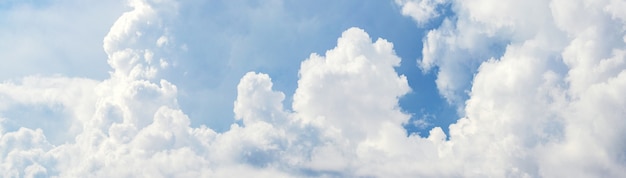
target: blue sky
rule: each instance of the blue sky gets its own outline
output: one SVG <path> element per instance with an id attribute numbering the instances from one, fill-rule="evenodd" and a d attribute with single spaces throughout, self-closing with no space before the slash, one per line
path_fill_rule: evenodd
<path id="1" fill-rule="evenodd" d="M 0 1 L 0 177 L 379 177 L 626 177 L 623 136 L 626 131 L 626 48 L 626 3 L 619 0 L 540 0 L 518 1 L 484 0 L 330 0 L 308 1 L 276 0 L 185 0 L 49 0 L 15 1 Z"/>
<path id="2" fill-rule="evenodd" d="M 249 70 L 272 74 L 276 89 L 286 93 L 285 105 L 290 106 L 291 96 L 295 90 L 297 82 L 297 74 L 300 63 L 312 53 L 322 53 L 331 48 L 344 30 L 353 27 L 364 28 L 373 39 L 380 38 L 386 39 L 393 43 L 395 51 L 402 60 L 401 65 L 395 69 L 398 73 L 406 76 L 413 91 L 402 97 L 400 105 L 407 113 L 413 114 L 413 119 L 429 118 L 426 127 L 414 127 L 411 120 L 406 126 L 410 133 L 415 132 L 427 136 L 429 130 L 436 126 L 442 126 L 447 133 L 447 126 L 458 118 L 454 108 L 438 95 L 434 81 L 436 77 L 435 72 L 422 73 L 416 61 L 421 58 L 422 39 L 427 31 L 437 26 L 443 18 L 436 19 L 425 25 L 418 25 L 412 19 L 401 14 L 398 5 L 389 1 L 346 1 L 284 2 L 278 6 L 269 2 L 266 8 L 259 2 L 215 2 L 193 1 L 193 8 L 184 11 L 174 21 L 178 26 L 174 28 L 180 40 L 188 43 L 189 51 L 180 62 L 180 69 L 171 71 L 167 78 L 181 88 L 181 96 L 179 101 L 183 110 L 191 116 L 193 126 L 206 124 L 219 131 L 225 131 L 234 122 L 231 103 L 235 98 L 236 80 Z M 83 10 L 64 12 L 63 20 L 55 19 L 42 22 L 27 16 L 48 16 L 45 12 L 51 9 L 72 8 L 62 6 L 64 2 L 4 2 L 5 13 L 26 16 L 21 21 L 5 18 L 8 30 L 16 30 L 20 26 L 32 32 L 20 33 L 16 36 L 60 36 L 67 39 L 79 34 L 90 35 L 86 38 L 86 44 L 78 44 L 72 40 L 43 40 L 35 43 L 43 47 L 50 46 L 63 49 L 49 52 L 50 58 L 26 55 L 20 57 L 32 59 L 14 63 L 27 69 L 13 72 L 4 72 L 3 78 L 8 79 L 35 74 L 52 75 L 56 74 L 104 79 L 107 71 L 106 60 L 97 58 L 107 58 L 99 48 L 101 38 L 108 26 L 114 21 L 117 10 L 113 10 L 110 16 L 102 15 L 96 25 L 99 29 L 69 29 L 76 32 L 70 37 L 55 30 L 65 30 L 69 27 L 52 23 L 48 21 L 60 21 L 66 24 L 88 24 L 90 20 L 74 16 L 80 14 L 97 14 L 95 10 Z M 78 54 L 69 51 L 76 49 L 68 46 L 75 45 L 89 45 L 88 53 Z M 52 68 L 34 64 L 45 58 Z M 222 43 L 233 38 L 241 40 L 243 44 Z M 259 8 L 257 16 L 252 17 L 246 12 L 256 10 L 252 8 Z M 105 6 L 125 9 L 111 3 Z M 262 21 L 266 23 L 250 23 L 253 21 Z M 10 65 L 5 68 L 16 68 Z M 288 51 L 283 48 L 289 46 Z"/>
<path id="3" fill-rule="evenodd" d="M 456 118 L 454 109 L 448 106 L 437 94 L 432 73 L 422 74 L 416 62 L 420 57 L 421 40 L 428 27 L 421 27 L 415 24 L 410 18 L 402 16 L 393 2 L 379 1 L 355 2 L 316 1 L 305 3 L 285 3 L 286 14 L 296 14 L 291 18 L 304 20 L 313 19 L 317 23 L 313 29 L 294 36 L 298 37 L 280 35 L 293 33 L 290 28 L 260 27 L 270 29 L 275 36 L 262 33 L 257 33 L 260 37 L 254 36 L 250 38 L 262 38 L 260 45 L 253 45 L 256 51 L 267 51 L 267 56 L 254 54 L 253 58 L 258 57 L 263 59 L 250 59 L 263 61 L 259 66 L 251 67 L 251 70 L 268 73 L 273 77 L 277 90 L 284 91 L 289 97 L 296 88 L 297 73 L 300 62 L 308 57 L 309 53 L 323 53 L 334 45 L 338 36 L 346 29 L 352 27 L 359 27 L 365 29 L 373 39 L 384 38 L 394 43 L 395 51 L 402 60 L 401 66 L 396 68 L 399 73 L 407 76 L 410 85 L 419 87 L 412 87 L 415 91 L 405 96 L 400 104 L 403 109 L 410 113 L 416 113 L 415 117 L 419 118 L 421 114 L 431 114 L 440 119 L 430 121 L 433 125 L 440 126 L 450 122 Z M 281 48 L 286 45 L 292 46 L 287 51 Z M 422 132 L 430 130 L 431 126 L 417 132 Z M 273 60 L 279 61 L 283 64 L 273 64 Z M 286 105 L 290 106 L 288 97 Z M 250 31 L 257 30 L 252 27 Z M 295 40 L 285 38 L 297 38 Z"/>
<path id="4" fill-rule="evenodd" d="M 185 75 L 170 80 L 181 88 L 181 106 L 192 119 L 193 125 L 207 124 L 220 131 L 226 130 L 233 121 L 232 107 L 230 103 L 235 99 L 236 80 L 246 72 L 253 71 L 271 74 L 277 90 L 285 92 L 287 97 L 285 105 L 290 106 L 290 97 L 295 90 L 300 62 L 304 60 L 312 53 L 323 53 L 334 45 L 343 31 L 351 27 L 363 28 L 374 38 L 384 38 L 395 44 L 395 52 L 402 58 L 401 66 L 397 67 L 398 73 L 407 76 L 410 84 L 414 90 L 403 98 L 400 106 L 409 113 L 414 113 L 416 119 L 429 114 L 431 124 L 423 129 L 417 129 L 407 125 L 411 132 L 419 132 L 425 134 L 434 126 L 445 126 L 457 119 L 454 108 L 448 105 L 437 93 L 434 83 L 434 73 L 423 74 L 416 63 L 420 56 L 422 38 L 426 31 L 436 26 L 437 22 L 424 26 L 418 26 L 412 19 L 402 16 L 397 5 L 387 1 L 368 1 L 364 2 L 346 1 L 285 2 L 277 8 L 273 3 L 246 2 L 216 3 L 199 1 L 196 5 L 204 8 L 194 8 L 181 15 L 179 31 L 181 40 L 188 42 L 189 52 L 180 63 L 185 70 L 175 71 Z M 223 42 L 230 39 L 238 39 L 236 44 Z M 253 17 L 248 11 L 258 11 Z"/>

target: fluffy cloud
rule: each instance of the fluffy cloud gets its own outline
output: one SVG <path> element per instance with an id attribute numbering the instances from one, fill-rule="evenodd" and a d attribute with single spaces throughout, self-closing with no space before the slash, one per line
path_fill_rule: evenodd
<path id="1" fill-rule="evenodd" d="M 472 175 L 551 177 L 591 177 L 602 176 L 617 177 L 624 176 L 623 142 L 617 137 L 625 125 L 619 118 L 624 116 L 623 106 L 624 96 L 615 92 L 623 89 L 625 36 L 623 18 L 615 12 L 615 8 L 624 8 L 623 4 L 609 1 L 539 1 L 510 2 L 480 1 L 455 1 L 452 8 L 457 15 L 455 19 L 446 19 L 441 27 L 429 32 L 424 41 L 423 58 L 419 62 L 425 72 L 434 67 L 438 68 L 437 84 L 442 96 L 462 108 L 465 117 L 450 126 L 450 143 L 465 149 L 457 153 L 458 159 L 471 158 L 473 165 L 464 166 L 465 173 Z"/>
<path id="2" fill-rule="evenodd" d="M 436 16 L 438 6 L 449 2 L 458 18 L 445 20 L 440 27 L 429 32 L 424 41 L 422 69 L 439 68 L 437 83 L 442 95 L 463 110 L 462 118 L 450 126 L 448 135 L 436 126 L 427 138 L 407 134 L 403 126 L 411 117 L 400 110 L 397 99 L 411 90 L 405 76 L 398 75 L 394 69 L 400 62 L 392 43 L 382 39 L 373 40 L 363 29 L 351 28 L 343 32 L 335 47 L 322 54 L 313 54 L 300 65 L 298 84 L 290 110 L 284 108 L 285 94 L 274 90 L 270 75 L 250 71 L 239 80 L 234 108 L 236 122 L 227 131 L 219 133 L 205 126 L 191 127 L 189 117 L 179 108 L 177 87 L 161 75 L 185 48 L 169 30 L 169 21 L 177 16 L 180 3 L 165 0 L 155 1 L 133 0 L 128 4 L 132 7 L 116 21 L 105 38 L 103 46 L 112 69 L 105 80 L 51 76 L 33 76 L 0 83 L 0 173 L 5 177 L 57 176 L 62 177 L 222 177 L 245 176 L 268 177 L 567 177 L 626 177 L 625 144 L 621 138 L 626 132 L 625 110 L 626 96 L 621 91 L 626 91 L 626 36 L 624 30 L 626 20 L 618 1 L 555 1 L 495 2 L 487 1 L 397 1 L 419 24 Z M 27 110 L 37 114 L 26 115 L 14 110 Z"/>
<path id="3" fill-rule="evenodd" d="M 2 124 L 3 176 L 25 176 L 36 175 L 70 177 L 79 176 L 111 177 L 144 175 L 153 176 L 227 176 L 235 174 L 266 175 L 370 175 L 378 173 L 366 168 L 366 162 L 357 159 L 381 159 L 368 157 L 370 152 L 381 152 L 394 147 L 379 147 L 377 142 L 382 142 L 389 136 L 380 136 L 380 132 L 394 132 L 390 135 L 402 138 L 407 134 L 401 126 L 410 117 L 400 112 L 397 102 L 398 98 L 410 90 L 405 77 L 395 73 L 393 67 L 399 65 L 400 60 L 394 53 L 392 44 L 382 39 L 373 42 L 363 30 L 355 28 L 347 30 L 338 41 L 337 47 L 322 56 L 314 54 L 302 64 L 300 86 L 294 100 L 294 112 L 283 109 L 284 93 L 273 91 L 271 80 L 267 74 L 248 73 L 240 81 L 234 109 L 236 118 L 242 120 L 241 125 L 233 124 L 228 132 L 217 133 L 207 127 L 191 128 L 189 119 L 179 108 L 176 100 L 177 87 L 159 77 L 163 65 L 155 60 L 167 62 L 173 54 L 166 52 L 179 47 L 171 41 L 165 43 L 163 39 L 175 39 L 168 35 L 167 18 L 176 14 L 176 3 L 167 1 L 152 2 L 142 1 L 130 1 L 132 10 L 123 14 L 114 24 L 104 40 L 104 49 L 111 67 L 110 78 L 103 81 L 77 78 L 35 76 L 2 84 L 0 88 L 4 100 L 3 113 L 9 113 L 3 120 L 8 123 L 20 120 L 45 120 L 50 118 L 23 118 L 10 114 L 11 107 L 18 105 L 39 105 L 60 108 L 52 111 L 60 113 L 58 119 L 71 124 L 65 127 L 49 128 L 34 124 Z M 68 129 L 76 130 L 52 143 L 47 138 Z M 331 159 L 337 164 L 325 164 Z M 368 124 L 354 125 L 359 122 Z"/>
<path id="4" fill-rule="evenodd" d="M 449 3 L 448 0 L 395 0 L 395 3 L 402 7 L 401 12 L 404 15 L 412 17 L 418 24 L 423 25 L 427 23 L 434 18 L 441 16 L 439 9 L 440 10 L 445 3 Z"/>

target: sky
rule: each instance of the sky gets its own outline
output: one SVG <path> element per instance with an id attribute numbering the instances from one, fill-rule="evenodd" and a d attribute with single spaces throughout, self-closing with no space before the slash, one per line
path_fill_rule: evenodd
<path id="1" fill-rule="evenodd" d="M 0 176 L 5 177 L 494 177 L 626 177 L 626 93 L 626 36 L 626 2 L 619 0 L 497 0 L 370 0 L 366 1 L 216 0 L 79 0 L 0 1 Z"/>

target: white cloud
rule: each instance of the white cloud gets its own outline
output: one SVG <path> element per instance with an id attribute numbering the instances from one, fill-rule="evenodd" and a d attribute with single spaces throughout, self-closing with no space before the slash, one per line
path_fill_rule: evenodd
<path id="1" fill-rule="evenodd" d="M 406 78 L 395 73 L 393 67 L 399 65 L 400 59 L 394 54 L 393 45 L 385 40 L 380 39 L 372 44 L 368 35 L 362 29 L 352 28 L 343 33 L 342 38 L 338 39 L 337 47 L 326 52 L 326 56 L 322 57 L 313 53 L 310 58 L 302 63 L 298 88 L 294 96 L 293 109 L 307 122 L 319 122 L 331 125 L 342 131 L 344 136 L 354 139 L 365 136 L 377 131 L 380 124 L 387 122 L 399 124 L 407 121 L 409 117 L 398 110 L 397 102 L 398 98 L 410 90 Z M 356 121 L 349 118 L 359 118 L 359 127 L 354 127 Z"/>
<path id="2" fill-rule="evenodd" d="M 113 177 L 138 175 L 161 176 L 169 175 L 186 176 L 227 175 L 243 171 L 257 175 L 294 175 L 310 173 L 316 175 L 369 175 L 377 172 L 354 172 L 365 164 L 354 159 L 365 156 L 372 150 L 383 150 L 391 148 L 377 148 L 375 143 L 386 139 L 376 136 L 382 132 L 392 131 L 394 135 L 404 137 L 405 133 L 400 124 L 407 122 L 409 116 L 400 112 L 397 103 L 398 98 L 410 90 L 405 77 L 396 74 L 393 68 L 401 61 L 394 53 L 392 44 L 381 39 L 373 43 L 368 35 L 363 30 L 355 28 L 347 30 L 339 40 L 336 48 L 327 52 L 325 57 L 314 54 L 302 64 L 301 77 L 294 111 L 285 111 L 282 105 L 285 95 L 272 90 L 272 84 L 267 74 L 248 73 L 241 79 L 234 111 L 236 116 L 243 121 L 243 126 L 233 125 L 229 131 L 219 134 L 206 127 L 191 128 L 188 117 L 177 108 L 176 87 L 167 81 L 157 79 L 159 70 L 155 70 L 155 75 L 147 75 L 152 69 L 152 59 L 165 55 L 163 46 L 150 41 L 158 41 L 160 34 L 138 33 L 146 28 L 155 28 L 161 26 L 143 27 L 146 21 L 159 21 L 161 14 L 151 5 L 138 1 L 133 4 L 133 10 L 124 14 L 115 24 L 105 39 L 104 47 L 113 70 L 109 79 L 103 81 L 58 77 L 57 85 L 69 88 L 85 88 L 84 95 L 62 95 L 69 90 L 65 88 L 50 89 L 49 79 L 37 77 L 21 79 L 19 84 L 7 83 L 1 85 L 3 96 L 7 96 L 7 106 L 21 103 L 36 102 L 45 104 L 59 102 L 65 110 L 81 112 L 75 116 L 67 118 L 81 127 L 78 133 L 53 144 L 48 143 L 44 133 L 52 131 L 35 128 L 23 128 L 17 131 L 3 129 L 2 140 L 19 140 L 26 144 L 7 142 L 3 148 L 20 155 L 28 153 L 30 162 L 14 162 L 12 154 L 3 155 L 3 171 L 8 175 L 43 174 L 49 176 L 80 176 Z M 340 167 L 327 166 L 324 162 L 330 159 L 337 159 L 339 166 L 353 171 L 346 172 Z M 82 102 L 76 102 L 74 97 L 87 98 Z M 369 124 L 357 125 L 353 123 L 364 121 Z M 135 167 L 142 167 L 142 171 L 136 171 Z M 78 110 L 82 106 L 90 109 Z M 16 118 L 6 118 L 10 121 Z"/>
<path id="3" fill-rule="evenodd" d="M 272 84 L 268 75 L 266 74 L 257 74 L 250 72 L 243 76 L 238 86 L 238 95 L 234 105 L 234 111 L 236 119 L 243 119 L 243 122 L 247 124 L 253 124 L 260 121 L 271 123 L 280 123 L 285 121 L 286 113 L 283 113 L 283 107 L 282 103 L 285 97 L 283 93 L 272 91 Z"/>
<path id="4" fill-rule="evenodd" d="M 322 54 L 313 54 L 300 65 L 298 86 L 293 98 L 293 111 L 284 109 L 285 94 L 274 90 L 270 75 L 252 72 L 245 74 L 239 81 L 233 112 L 240 123 L 231 124 L 230 130 L 220 133 L 204 126 L 192 128 L 189 117 L 178 107 L 178 87 L 161 77 L 163 63 L 169 63 L 176 50 L 183 47 L 168 30 L 168 20 L 177 15 L 178 7 L 175 1 L 152 1 L 132 0 L 130 4 L 132 9 L 117 20 L 106 37 L 103 45 L 112 69 L 110 77 L 102 81 L 82 78 L 33 76 L 0 83 L 0 173 L 5 177 L 36 176 L 83 177 L 230 177 L 234 176 L 283 177 L 323 176 L 334 177 L 626 177 L 623 136 L 626 132 L 625 110 L 626 96 L 620 92 L 626 90 L 624 18 L 613 6 L 617 2 L 574 3 L 558 1 L 503 2 L 496 7 L 491 1 L 451 2 L 458 19 L 449 20 L 426 36 L 424 54 L 421 65 L 424 70 L 439 66 L 438 85 L 443 95 L 464 110 L 464 117 L 450 127 L 449 141 L 441 128 L 435 127 L 427 138 L 407 134 L 402 125 L 409 121 L 409 115 L 399 111 L 398 99 L 411 90 L 405 76 L 398 75 L 394 69 L 400 62 L 393 49 L 393 44 L 383 39 L 372 40 L 364 30 L 357 28 L 347 29 L 337 41 L 337 46 Z M 14 107 L 34 110 L 41 106 L 51 108 L 60 118 L 27 118 L 11 112 Z M 49 120 L 54 119 L 68 123 L 62 127 L 43 127 Z M 536 12 L 528 16 L 523 10 L 534 7 Z M 579 19 L 571 17 L 584 11 L 589 13 Z M 493 52 L 493 46 L 503 46 L 500 52 Z M 468 92 L 465 100 L 458 91 Z"/>
<path id="5" fill-rule="evenodd" d="M 439 9 L 445 4 L 450 2 L 447 0 L 395 0 L 396 4 L 401 6 L 401 12 L 403 15 L 412 17 L 418 24 L 423 25 L 427 23 L 434 18 L 436 18 L 442 15 Z"/>
<path id="6" fill-rule="evenodd" d="M 624 22 L 608 9 L 614 8 L 606 1 L 553 1 L 549 3 L 542 1 L 507 2 L 497 1 L 456 1 L 453 6 L 458 19 L 446 21 L 441 27 L 430 32 L 424 40 L 424 56 L 420 62 L 423 69 L 439 68 L 437 82 L 441 94 L 449 100 L 463 108 L 464 118 L 450 126 L 450 143 L 454 143 L 453 152 L 456 158 L 474 163 L 462 166 L 462 174 L 475 176 L 586 177 L 608 176 L 613 177 L 624 176 L 623 151 L 626 147 L 614 136 L 622 133 L 624 122 L 614 119 L 624 114 L 622 110 L 624 97 L 614 91 L 623 89 L 624 56 L 622 52 L 625 48 L 623 27 Z M 495 46 L 504 46 L 502 55 L 493 52 Z M 459 96 L 462 91 L 469 92 L 466 100 Z"/>
<path id="7" fill-rule="evenodd" d="M 438 29 L 430 30 L 424 39 L 423 56 L 418 62 L 423 71 L 427 72 L 436 67 L 438 77 L 436 81 L 437 87 L 441 95 L 450 103 L 458 107 L 462 116 L 465 101 L 468 97 L 471 86 L 473 75 L 482 62 L 501 56 L 504 52 L 507 44 L 522 42 L 536 35 L 549 35 L 554 40 L 549 42 L 561 46 L 563 35 L 554 29 L 554 24 L 545 16 L 550 16 L 549 5 L 540 1 L 534 1 L 497 3 L 487 0 L 479 0 L 477 1 L 454 1 L 451 8 L 456 14 L 455 18 L 446 18 Z M 532 9 L 532 13 L 527 13 L 527 9 Z"/>

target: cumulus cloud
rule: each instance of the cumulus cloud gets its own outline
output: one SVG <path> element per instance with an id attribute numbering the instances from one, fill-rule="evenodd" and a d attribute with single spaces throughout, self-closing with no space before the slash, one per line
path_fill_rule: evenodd
<path id="1" fill-rule="evenodd" d="M 323 56 L 314 54 L 302 64 L 300 85 L 295 97 L 294 112 L 283 109 L 284 93 L 273 91 L 270 77 L 266 74 L 248 73 L 240 81 L 234 109 L 236 118 L 242 120 L 241 125 L 233 124 L 228 132 L 218 133 L 207 127 L 191 128 L 189 119 L 179 108 L 176 100 L 177 87 L 165 80 L 159 78 L 161 64 L 154 61 L 167 61 L 170 55 L 167 51 L 178 46 L 170 40 L 165 21 L 176 12 L 176 3 L 168 1 L 139 1 L 129 1 L 132 10 L 123 14 L 114 24 L 104 40 L 104 49 L 111 67 L 110 78 L 103 81 L 77 78 L 35 76 L 1 84 L 4 113 L 8 113 L 13 105 L 57 105 L 59 117 L 71 125 L 54 129 L 19 123 L 13 128 L 3 124 L 2 131 L 3 164 L 2 168 L 3 176 L 23 176 L 36 175 L 70 177 L 79 176 L 111 177 L 144 175 L 153 176 L 228 176 L 245 174 L 273 176 L 278 175 L 372 175 L 371 169 L 365 169 L 365 162 L 354 159 L 367 156 L 370 151 L 390 149 L 386 147 L 377 149 L 376 142 L 385 141 L 377 132 L 393 131 L 393 135 L 403 137 L 407 134 L 401 126 L 410 117 L 400 112 L 397 102 L 398 98 L 410 90 L 405 77 L 395 73 L 393 67 L 399 65 L 400 59 L 394 53 L 392 44 L 381 38 L 373 42 L 365 31 L 355 28 L 347 30 L 338 41 L 338 45 Z M 47 133 L 61 133 L 70 126 L 76 130 L 52 143 Z M 21 118 L 16 115 L 6 115 L 4 123 L 23 119 L 43 120 L 51 118 Z M 332 159 L 336 161 L 334 165 L 325 164 Z M 360 126 L 356 122 L 366 123 Z"/>
<path id="2" fill-rule="evenodd" d="M 396 4 L 401 6 L 401 14 L 412 17 L 419 25 L 423 25 L 429 22 L 429 21 L 442 15 L 440 11 L 443 5 L 450 2 L 447 0 L 395 0 Z"/>
<path id="3" fill-rule="evenodd" d="M 385 39 L 372 39 L 363 29 L 351 28 L 343 32 L 335 47 L 322 54 L 312 54 L 300 64 L 298 84 L 290 110 L 284 108 L 285 94 L 274 90 L 270 75 L 250 71 L 239 80 L 233 112 L 237 121 L 227 131 L 219 133 L 205 126 L 191 127 L 189 117 L 178 107 L 178 88 L 160 75 L 177 56 L 176 51 L 184 48 L 169 31 L 168 22 L 178 14 L 179 3 L 166 0 L 154 1 L 130 0 L 130 9 L 115 22 L 104 39 L 104 47 L 111 70 L 106 80 L 57 76 L 32 76 L 0 83 L 0 172 L 3 177 L 138 177 L 222 177 L 245 176 L 268 177 L 619 177 L 626 176 L 624 153 L 626 145 L 621 137 L 625 134 L 626 96 L 621 91 L 626 91 L 626 47 L 625 20 L 619 2 L 599 1 L 590 2 L 555 1 L 493 2 L 486 0 L 473 2 L 449 1 L 458 18 L 445 20 L 440 27 L 429 32 L 424 41 L 422 69 L 439 68 L 437 83 L 442 95 L 463 110 L 462 118 L 450 126 L 448 136 L 438 126 L 431 130 L 429 136 L 408 135 L 402 125 L 408 124 L 410 116 L 399 109 L 398 99 L 411 90 L 405 77 L 394 72 L 401 59 L 395 54 L 393 44 Z M 419 3 L 422 9 L 436 9 L 444 1 L 397 1 L 398 4 Z M 15 113 L 15 109 L 43 112 L 40 116 Z M 434 17 L 437 12 L 429 12 L 423 20 Z"/>
<path id="4" fill-rule="evenodd" d="M 480 145 L 472 147 L 466 145 L 459 158 L 474 154 L 483 156 L 473 158 L 473 166 L 465 166 L 466 172 L 476 175 L 551 177 L 569 177 L 624 176 L 623 143 L 613 134 L 623 134 L 624 122 L 618 119 L 624 115 L 622 103 L 626 98 L 619 94 L 609 94 L 623 89 L 624 55 L 624 20 L 612 9 L 623 8 L 623 4 L 606 1 L 537 1 L 511 2 L 479 1 L 454 1 L 452 8 L 457 17 L 444 20 L 441 27 L 430 31 L 424 39 L 423 58 L 418 62 L 425 72 L 437 66 L 437 85 L 442 96 L 462 108 L 461 114 L 465 116 L 450 127 L 450 142 L 458 146 L 467 144 Z"/>

